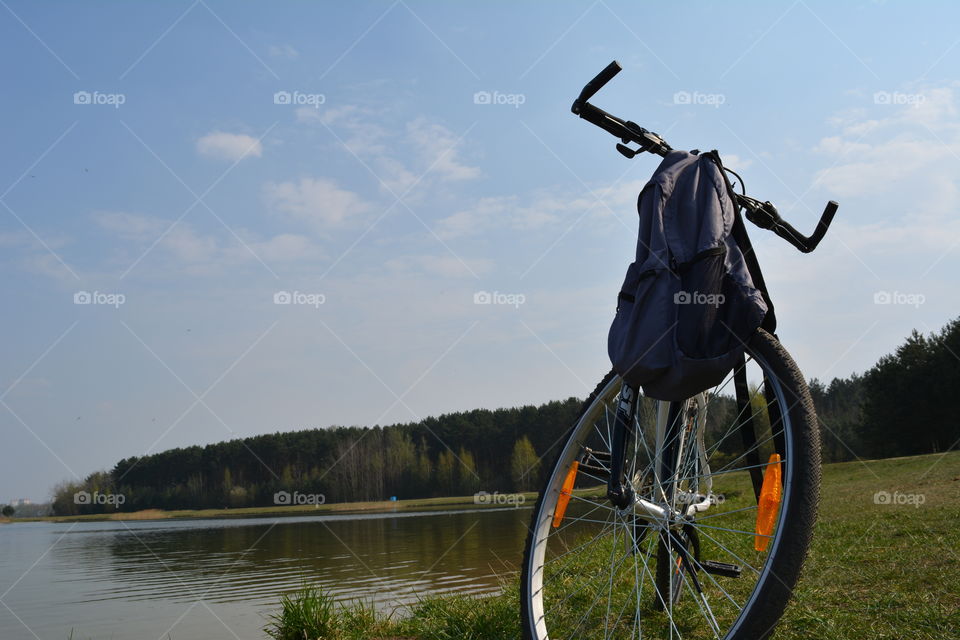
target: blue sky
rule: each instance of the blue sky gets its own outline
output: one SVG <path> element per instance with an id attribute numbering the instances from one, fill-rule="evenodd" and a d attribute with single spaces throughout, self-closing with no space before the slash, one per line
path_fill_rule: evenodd
<path id="1" fill-rule="evenodd" d="M 836 224 L 817 253 L 805 256 L 756 229 L 753 234 L 780 317 L 780 335 L 808 376 L 828 379 L 868 368 L 914 328 L 928 333 L 957 315 L 959 120 L 957 109 L 960 8 L 950 3 L 573 3 L 303 2 L 28 3 L 6 0 L 0 8 L 3 73 L 0 235 L 4 273 L 0 382 L 3 447 L 0 498 L 44 499 L 54 482 L 109 467 L 121 457 L 265 432 L 340 424 L 384 424 L 463 409 L 536 403 L 587 393 L 608 368 L 604 342 L 620 281 L 633 252 L 636 194 L 657 163 L 653 156 L 627 161 L 613 150 L 614 139 L 570 115 L 568 107 L 582 85 L 613 58 L 625 69 L 594 101 L 663 135 L 675 148 L 718 148 L 755 196 L 771 200 L 802 229 L 810 230 L 828 198 L 841 202 Z M 498 292 L 500 304 L 474 305 L 477 292 Z M 277 292 L 297 292 L 293 305 L 274 304 Z M 478 91 L 495 96 L 490 105 L 474 100 Z M 91 293 L 92 304 L 75 304 L 79 292 Z M 300 104 L 275 104 L 278 91 Z M 874 303 L 884 291 L 894 303 Z"/>

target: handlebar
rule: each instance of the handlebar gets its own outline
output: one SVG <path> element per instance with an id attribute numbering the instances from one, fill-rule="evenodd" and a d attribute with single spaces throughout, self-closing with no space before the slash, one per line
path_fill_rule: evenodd
<path id="1" fill-rule="evenodd" d="M 589 103 L 588 100 L 623 69 L 615 59 L 596 76 L 586 84 L 571 108 L 572 113 L 605 130 L 622 140 L 622 144 L 617 144 L 617 149 L 628 158 L 633 158 L 638 152 L 647 151 L 663 156 L 673 149 L 658 135 L 649 131 L 632 122 L 625 121 Z M 632 141 L 641 146 L 636 150 L 625 146 Z"/>
<path id="2" fill-rule="evenodd" d="M 648 152 L 664 156 L 674 149 L 657 134 L 629 121 L 621 119 L 589 103 L 590 99 L 606 84 L 623 69 L 615 59 L 584 86 L 571 108 L 572 113 L 610 133 L 622 141 L 616 145 L 616 150 L 629 159 L 642 152 Z M 816 248 L 826 233 L 839 206 L 837 202 L 831 200 L 827 204 L 816 228 L 810 236 L 805 236 L 781 218 L 774 205 L 768 201 L 762 202 L 746 195 L 734 194 L 737 204 L 744 209 L 747 219 L 759 227 L 770 230 L 804 253 L 810 253 Z M 636 149 L 626 146 L 631 143 L 639 145 Z"/>
<path id="3" fill-rule="evenodd" d="M 737 204 L 745 210 L 747 219 L 760 228 L 770 230 L 780 237 L 786 240 L 803 253 L 809 253 L 815 250 L 827 231 L 839 206 L 837 202 L 832 200 L 828 202 L 817 226 L 811 236 L 805 236 L 780 217 L 775 206 L 768 201 L 762 203 L 757 200 L 744 195 L 736 194 Z"/>
<path id="4" fill-rule="evenodd" d="M 574 104 L 573 112 L 578 113 L 576 107 L 578 103 L 586 103 L 607 83 L 623 69 L 618 61 L 614 60 L 596 76 L 586 84 Z"/>

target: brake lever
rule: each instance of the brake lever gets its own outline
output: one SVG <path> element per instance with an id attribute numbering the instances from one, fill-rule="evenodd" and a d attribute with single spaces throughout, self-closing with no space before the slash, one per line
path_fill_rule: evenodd
<path id="1" fill-rule="evenodd" d="M 622 138 L 622 143 L 617 143 L 616 150 L 629 159 L 630 159 L 643 152 L 650 152 L 664 157 L 668 152 L 673 150 L 660 135 L 644 128 L 631 121 L 628 121 L 624 123 L 627 130 L 633 134 L 633 138 Z M 636 141 L 639 146 L 635 149 L 628 147 L 627 142 Z"/>

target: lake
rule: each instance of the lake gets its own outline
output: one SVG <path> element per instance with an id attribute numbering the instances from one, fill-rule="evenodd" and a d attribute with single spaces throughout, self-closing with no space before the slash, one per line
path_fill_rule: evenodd
<path id="1" fill-rule="evenodd" d="M 63 523 L 19 523 L 0 526 L 0 637 L 4 640 L 67 640 L 72 631 L 74 640 L 265 638 L 266 616 L 275 611 L 281 594 L 295 589 L 305 581 L 323 586 L 343 600 L 358 597 L 373 601 L 381 610 L 401 610 L 422 595 L 451 592 L 480 595 L 498 591 L 498 577 L 517 570 L 530 513 L 529 507 L 484 510 L 325 515 L 313 517 Z"/>

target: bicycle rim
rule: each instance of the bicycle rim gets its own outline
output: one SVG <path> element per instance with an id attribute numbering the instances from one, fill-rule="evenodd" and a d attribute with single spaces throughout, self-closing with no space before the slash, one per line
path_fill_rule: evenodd
<path id="1" fill-rule="evenodd" d="M 674 476 L 666 480 L 674 495 L 654 495 L 653 470 L 656 403 L 642 398 L 634 424 L 635 431 L 628 469 L 637 494 L 675 513 L 692 502 L 713 498 L 710 507 L 681 524 L 681 520 L 638 518 L 634 509 L 619 511 L 606 500 L 603 455 L 609 445 L 620 381 L 614 377 L 598 392 L 572 431 L 552 471 L 534 518 L 524 569 L 524 611 L 527 636 L 536 640 L 568 638 L 734 638 L 750 621 L 770 583 L 784 580 L 771 570 L 790 525 L 785 520 L 793 493 L 794 470 L 802 466 L 796 452 L 792 410 L 784 411 L 780 423 L 765 426 L 759 413 L 754 449 L 761 464 L 746 464 L 749 452 L 740 439 L 741 417 L 727 415 L 733 405 L 731 376 L 702 399 L 706 410 L 702 447 L 695 446 L 698 425 L 672 432 L 676 444 L 686 435 L 686 447 L 678 447 Z M 775 465 L 782 473 L 781 492 L 771 518 L 769 500 L 763 510 L 769 529 L 764 531 L 749 469 L 761 467 L 765 478 Z M 751 352 L 746 363 L 754 380 L 768 379 L 770 390 L 781 406 L 791 409 L 796 393 L 788 393 L 763 356 Z M 560 493 L 574 462 L 581 463 L 563 518 L 554 527 Z M 782 434 L 781 464 L 773 463 L 774 442 Z M 778 591 L 788 593 L 792 585 L 780 584 Z M 599 457 L 584 456 L 586 448 L 598 453 Z M 693 455 L 700 448 L 706 455 Z M 761 411 L 766 403 L 756 402 Z"/>

